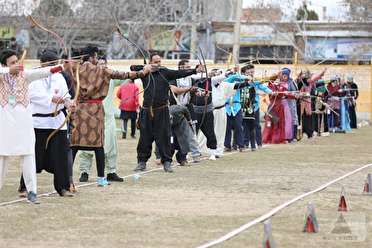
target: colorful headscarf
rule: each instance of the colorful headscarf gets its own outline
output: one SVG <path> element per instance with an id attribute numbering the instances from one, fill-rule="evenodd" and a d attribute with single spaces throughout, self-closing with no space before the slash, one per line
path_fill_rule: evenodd
<path id="1" fill-rule="evenodd" d="M 289 68 L 283 68 L 282 67 L 281 72 L 283 75 L 287 75 L 289 78 L 291 71 Z"/>

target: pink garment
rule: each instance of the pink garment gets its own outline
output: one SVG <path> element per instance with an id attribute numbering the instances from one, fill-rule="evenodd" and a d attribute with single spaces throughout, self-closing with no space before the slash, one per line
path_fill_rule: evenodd
<path id="1" fill-rule="evenodd" d="M 291 111 L 288 104 L 288 100 L 287 99 L 283 99 L 281 102 L 282 105 L 284 110 L 284 116 L 285 122 L 284 120 L 285 126 L 285 139 L 288 140 L 292 140 L 293 136 L 293 123 Z"/>
<path id="2" fill-rule="evenodd" d="M 309 94 L 310 94 L 312 89 L 316 87 L 316 81 L 317 81 L 323 76 L 324 72 L 320 72 L 322 73 L 315 74 L 313 75 L 307 80 L 308 86 L 304 85 L 302 86 L 301 91 L 301 92 L 305 92 Z M 312 113 L 311 104 L 311 100 L 308 101 L 304 100 L 306 101 L 301 101 L 301 113 L 305 113 L 307 115 L 311 115 Z"/>
<path id="3" fill-rule="evenodd" d="M 121 85 L 117 93 L 117 97 L 121 100 L 119 108 L 122 110 L 130 112 L 136 112 L 139 107 L 139 99 L 138 94 L 139 96 L 139 90 L 137 86 L 133 83 L 128 83 Z"/>
<path id="4" fill-rule="evenodd" d="M 269 114 L 270 114 L 276 117 L 274 119 L 267 115 L 265 118 L 266 121 L 265 126 L 263 133 L 263 143 L 267 144 L 268 143 L 275 144 L 284 143 L 288 140 L 292 140 L 293 136 L 293 121 L 291 111 L 288 104 L 288 98 L 293 99 L 294 97 L 292 93 L 288 92 L 288 83 L 286 82 L 275 83 L 269 83 L 268 87 L 274 92 L 278 93 L 276 96 L 272 95 L 270 97 L 270 104 L 269 108 L 271 109 Z"/>
<path id="5" fill-rule="evenodd" d="M 281 103 L 283 106 L 284 111 L 285 127 L 285 139 L 288 140 L 292 140 L 293 136 L 293 123 L 291 111 L 288 104 L 288 100 L 287 99 L 283 99 L 282 98 Z M 286 82 L 282 81 L 281 83 L 280 81 L 280 90 L 283 91 L 288 91 L 289 87 L 288 86 L 288 81 Z"/>

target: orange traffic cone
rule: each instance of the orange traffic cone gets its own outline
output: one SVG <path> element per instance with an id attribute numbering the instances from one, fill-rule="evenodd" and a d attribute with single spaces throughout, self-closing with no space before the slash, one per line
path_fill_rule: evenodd
<path id="1" fill-rule="evenodd" d="M 275 248 L 276 246 L 276 245 L 273 239 L 272 233 L 271 220 L 269 219 L 264 222 L 264 235 L 263 248 Z"/>
<path id="2" fill-rule="evenodd" d="M 370 193 L 369 188 L 369 184 L 366 180 L 365 182 L 363 192 L 364 193 Z"/>
<path id="3" fill-rule="evenodd" d="M 305 226 L 305 232 L 310 233 L 315 233 L 315 230 L 313 221 L 311 217 L 309 216 L 308 216 Z"/>
<path id="4" fill-rule="evenodd" d="M 371 194 L 372 192 L 372 175 L 369 173 L 367 176 L 367 178 L 364 185 L 363 193 L 367 193 Z"/>
<path id="5" fill-rule="evenodd" d="M 340 198 L 338 211 L 348 211 L 347 208 L 347 206 L 345 196 L 345 192 L 344 187 L 342 187 L 341 196 Z"/>
<path id="6" fill-rule="evenodd" d="M 307 212 L 305 218 L 305 224 L 303 230 L 303 232 L 312 233 L 317 233 L 319 228 L 318 227 L 317 219 L 315 213 L 315 209 L 313 204 L 309 203 L 307 207 Z"/>
<path id="7" fill-rule="evenodd" d="M 273 248 L 271 245 L 269 240 L 267 240 L 264 246 L 264 248 Z"/>

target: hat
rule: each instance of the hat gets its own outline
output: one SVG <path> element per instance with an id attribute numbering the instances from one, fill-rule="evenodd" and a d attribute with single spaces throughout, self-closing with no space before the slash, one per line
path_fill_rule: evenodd
<path id="1" fill-rule="evenodd" d="M 348 75 L 347 78 L 347 82 L 353 82 L 353 76 L 352 75 Z"/>
<path id="2" fill-rule="evenodd" d="M 316 83 L 316 87 L 321 87 L 325 85 L 325 81 L 322 79 L 318 80 Z"/>
<path id="3" fill-rule="evenodd" d="M 56 52 L 52 50 L 48 49 L 47 50 L 43 50 L 45 51 L 41 54 L 40 61 L 42 63 L 46 63 L 51 61 L 55 61 L 59 59 L 59 58 Z"/>
<path id="4" fill-rule="evenodd" d="M 282 67 L 281 72 L 283 75 L 287 75 L 289 78 L 291 71 L 289 68 L 283 68 Z"/>

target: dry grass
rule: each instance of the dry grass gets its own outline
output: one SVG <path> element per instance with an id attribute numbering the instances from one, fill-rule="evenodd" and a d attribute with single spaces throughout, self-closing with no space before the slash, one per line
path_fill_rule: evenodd
<path id="1" fill-rule="evenodd" d="M 76 197 L 69 199 L 61 198 L 55 195 L 40 199 L 41 204 L 36 206 L 24 203 L 20 203 L 0 208 L 0 247 L 194 247 L 212 239 L 217 238 L 237 227 L 267 212 L 278 205 L 356 168 L 372 161 L 372 144 L 371 140 L 372 128 L 368 127 L 351 134 L 337 134 L 330 137 L 318 138 L 294 144 L 271 146 L 254 153 L 248 152 L 227 156 L 214 162 L 205 162 L 195 166 L 176 169 L 174 174 L 168 174 L 158 171 L 145 175 L 136 183 L 131 177 L 123 183 L 117 183 L 105 188 L 99 188 L 92 186 L 80 189 Z M 372 215 L 370 197 L 361 194 L 367 171 L 357 174 L 325 190 L 289 207 L 273 218 L 273 234 L 278 247 L 372 247 L 372 241 L 368 234 Z M 365 238 L 349 241 L 330 233 L 338 217 L 337 207 L 342 184 L 346 189 L 348 195 L 347 199 L 352 207 L 352 211 L 345 213 L 345 218 L 353 228 L 353 233 L 360 235 L 366 232 Z M 221 247 L 262 247 L 263 228 L 260 224 L 219 246 Z M 136 162 L 136 140 L 119 140 L 120 154 L 119 175 L 131 174 Z M 18 160 L 14 159 L 5 185 L 0 194 L 0 202 L 16 199 L 16 192 L 19 174 Z M 315 204 L 320 230 L 318 234 L 302 234 L 306 204 L 310 201 Z M 38 176 L 40 193 L 52 191 L 52 176 L 45 173 Z M 78 180 L 78 166 L 75 165 L 75 180 Z M 91 180 L 94 180 L 95 170 L 93 170 Z M 150 168 L 157 167 L 152 164 Z"/>

